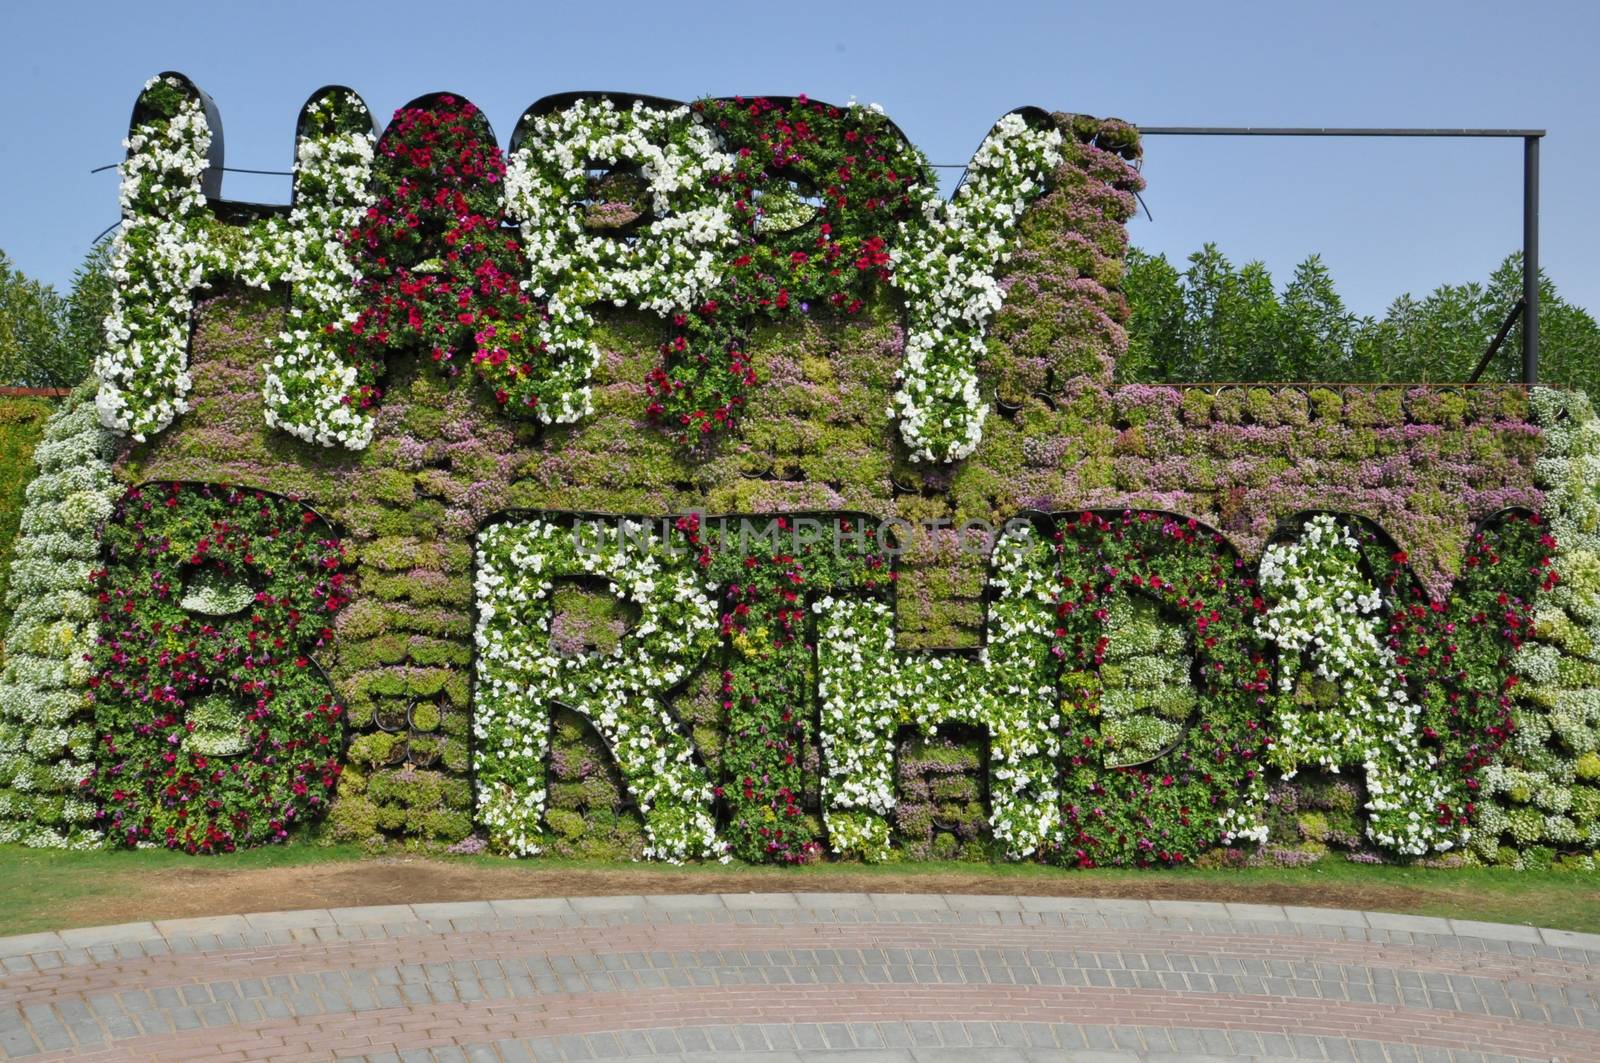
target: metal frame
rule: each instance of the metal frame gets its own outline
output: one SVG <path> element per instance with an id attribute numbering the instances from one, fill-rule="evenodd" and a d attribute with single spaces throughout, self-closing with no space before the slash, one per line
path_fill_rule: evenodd
<path id="1" fill-rule="evenodd" d="M 1522 383 L 1531 387 L 1537 383 L 1540 345 L 1539 284 L 1539 167 L 1540 141 L 1547 134 L 1545 129 L 1302 127 L 1140 126 L 1141 136 L 1279 136 L 1302 137 L 1520 138 L 1523 143 L 1523 278 Z"/>

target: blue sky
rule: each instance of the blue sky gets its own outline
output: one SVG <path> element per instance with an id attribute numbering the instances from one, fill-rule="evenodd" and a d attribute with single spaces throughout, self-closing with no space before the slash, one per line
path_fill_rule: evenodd
<path id="1" fill-rule="evenodd" d="M 523 108 L 545 94 L 578 89 L 628 90 L 676 98 L 762 92 L 879 102 L 934 162 L 964 162 L 996 117 L 1019 104 L 1121 117 L 1140 124 L 1544 127 L 1543 263 L 1567 298 L 1600 310 L 1600 79 L 1593 49 L 1600 38 L 1600 3 L 1562 2 L 1167 3 L 830 3 L 516 3 L 389 0 L 385 4 L 84 2 L 14 4 L 5 16 L 9 44 L 0 72 L 9 129 L 0 142 L 0 245 L 26 272 L 62 285 L 92 238 L 117 218 L 115 175 L 87 171 L 120 158 L 129 110 L 144 79 L 166 68 L 184 71 L 215 98 L 223 114 L 229 166 L 287 169 L 296 112 L 311 91 L 328 82 L 354 86 L 380 115 L 432 89 L 462 92 L 486 110 L 503 142 Z M 1180 259 L 1209 239 L 1238 261 L 1263 258 L 1281 282 L 1307 252 L 1322 252 L 1350 305 L 1378 313 L 1395 294 L 1484 277 L 1520 240 L 1521 145 L 1515 141 L 1236 140 L 1152 138 L 1146 149 L 1147 202 L 1155 220 L 1134 223 L 1135 243 Z M 288 179 L 228 174 L 224 194 L 241 200 L 286 201 Z"/>

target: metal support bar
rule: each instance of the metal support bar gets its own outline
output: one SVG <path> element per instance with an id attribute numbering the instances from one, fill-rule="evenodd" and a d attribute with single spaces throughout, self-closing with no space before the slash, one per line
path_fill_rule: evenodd
<path id="1" fill-rule="evenodd" d="M 1403 128 L 1339 127 L 1219 127 L 1197 126 L 1138 126 L 1140 135 L 1284 136 L 1404 137 L 1461 137 L 1470 138 L 1487 137 L 1516 138 L 1543 137 L 1547 131 L 1540 129 Z"/>
<path id="2" fill-rule="evenodd" d="M 1519 299 L 1507 315 L 1470 377 L 1468 383 L 1476 383 L 1501 347 L 1513 326 L 1524 310 L 1525 303 Z"/>
<path id="3" fill-rule="evenodd" d="M 1523 287 L 1524 321 L 1522 336 L 1522 383 L 1531 386 L 1537 384 L 1540 349 L 1539 278 L 1539 168 L 1540 138 L 1530 134 L 1524 138 L 1523 241 Z"/>

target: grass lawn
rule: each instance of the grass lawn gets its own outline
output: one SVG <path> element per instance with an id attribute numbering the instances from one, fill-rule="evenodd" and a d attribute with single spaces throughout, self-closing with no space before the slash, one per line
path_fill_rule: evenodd
<path id="1" fill-rule="evenodd" d="M 128 852 L 36 850 L 0 845 L 0 935 L 127 921 L 302 908 L 559 895 L 774 891 L 950 892 L 1244 901 L 1363 909 L 1458 917 L 1600 932 L 1600 875 L 1372 866 L 1333 860 L 1311 867 L 1249 870 L 1075 871 L 1030 864 L 988 865 L 947 862 L 876 865 L 826 863 L 797 868 L 707 865 L 671 866 L 553 859 L 515 860 L 493 857 L 367 856 L 354 847 L 278 846 L 204 859 L 157 850 Z"/>

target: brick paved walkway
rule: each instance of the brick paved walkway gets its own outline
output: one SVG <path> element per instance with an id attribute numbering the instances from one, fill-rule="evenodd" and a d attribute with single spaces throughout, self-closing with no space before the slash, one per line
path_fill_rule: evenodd
<path id="1" fill-rule="evenodd" d="M 123 1060 L 585 1060 L 610 1058 L 889 1061 L 1115 1059 L 1600 1059 L 1600 936 L 1444 919 L 1257 905 L 924 895 L 750 894 L 553 899 L 321 910 L 130 924 L 0 939 L 0 1058 Z"/>

